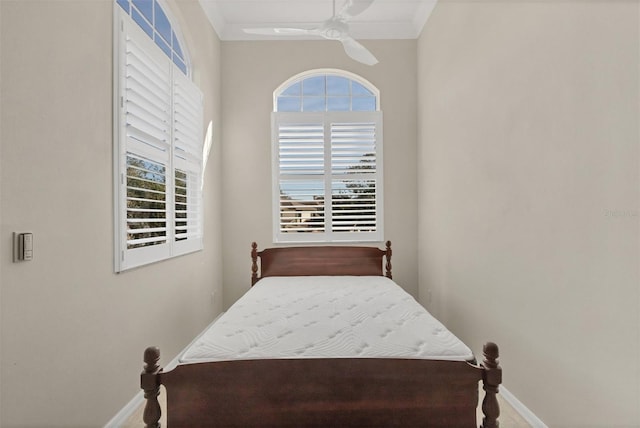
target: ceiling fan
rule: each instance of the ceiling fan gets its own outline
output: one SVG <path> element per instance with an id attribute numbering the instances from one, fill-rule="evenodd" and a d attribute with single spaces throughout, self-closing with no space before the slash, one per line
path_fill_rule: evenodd
<path id="1" fill-rule="evenodd" d="M 357 61 L 369 65 L 373 65 L 379 62 L 375 56 L 366 48 L 349 35 L 349 28 L 348 21 L 366 10 L 375 0 L 346 0 L 340 11 L 336 14 L 336 1 L 333 0 L 333 13 L 332 17 L 322 23 L 319 27 L 307 29 L 301 28 L 247 28 L 243 31 L 250 34 L 284 36 L 294 36 L 307 35 L 324 37 L 329 40 L 336 40 L 341 42 L 347 55 Z"/>

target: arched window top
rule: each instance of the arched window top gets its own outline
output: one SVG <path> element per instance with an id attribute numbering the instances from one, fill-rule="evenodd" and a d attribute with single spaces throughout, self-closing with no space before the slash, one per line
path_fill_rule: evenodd
<path id="1" fill-rule="evenodd" d="M 289 79 L 274 91 L 274 112 L 315 112 L 338 111 L 378 111 L 380 106 L 378 89 L 368 81 L 355 74 L 340 70 L 324 69 L 304 72 Z"/>
<path id="2" fill-rule="evenodd" d="M 189 75 L 188 58 L 179 41 L 179 32 L 176 27 L 172 24 L 167 14 L 160 4 L 158 0 L 116 0 L 117 4 L 123 9 L 156 44 L 173 62 L 185 75 Z"/>

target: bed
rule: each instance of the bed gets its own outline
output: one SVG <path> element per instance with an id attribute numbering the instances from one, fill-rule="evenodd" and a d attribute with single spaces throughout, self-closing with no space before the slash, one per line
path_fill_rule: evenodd
<path id="1" fill-rule="evenodd" d="M 477 364 L 470 350 L 397 285 L 391 279 L 391 242 L 386 242 L 386 248 L 343 246 L 319 247 L 279 247 L 258 251 L 256 243 L 251 244 L 251 289 L 183 353 L 176 369 L 165 372 L 159 367 L 160 351 L 154 347 L 146 348 L 141 383 L 146 399 L 144 421 L 147 427 L 159 427 L 160 407 L 157 399 L 161 384 L 165 386 L 167 402 L 167 424 L 170 428 L 183 427 L 477 427 L 476 413 L 479 397 L 478 382 L 483 381 L 482 428 L 498 427 L 499 410 L 496 394 L 502 374 L 498 361 L 498 347 L 491 342 L 484 345 L 484 362 Z"/>

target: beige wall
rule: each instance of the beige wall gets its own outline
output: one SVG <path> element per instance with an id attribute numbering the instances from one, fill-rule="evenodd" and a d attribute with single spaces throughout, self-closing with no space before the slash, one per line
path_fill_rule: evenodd
<path id="1" fill-rule="evenodd" d="M 220 44 L 196 0 L 182 0 L 170 5 L 185 34 L 194 66 L 194 77 L 205 94 L 205 119 L 215 123 L 215 142 L 205 179 L 205 251 L 116 275 L 113 270 L 112 127 L 112 1 L 0 1 L 1 20 L 1 109 L 0 214 L 1 330 L 1 426 L 102 426 L 136 394 L 144 346 L 159 345 L 166 363 L 220 312 L 222 305 L 221 257 L 220 70 Z M 12 264 L 11 235 L 13 231 L 34 233 L 34 261 Z M 211 292 L 216 291 L 217 302 L 212 302 Z"/>
<path id="2" fill-rule="evenodd" d="M 393 268 L 395 280 L 411 293 L 417 296 L 416 235 L 417 222 L 416 183 L 416 41 L 364 41 L 365 45 L 379 58 L 381 64 L 371 67 L 357 63 L 347 57 L 338 43 L 323 41 L 223 42 L 223 124 L 223 177 L 225 189 L 223 211 L 225 306 L 230 305 L 250 287 L 250 243 L 255 240 L 262 249 L 272 245 L 271 163 L 271 116 L 273 91 L 289 78 L 303 71 L 320 68 L 337 68 L 358 74 L 376 86 L 381 91 L 381 106 L 384 116 L 384 196 L 385 238 L 392 241 L 394 250 Z"/>
<path id="3" fill-rule="evenodd" d="M 419 41 L 364 41 L 382 62 L 373 68 L 350 61 L 335 42 L 219 42 L 196 0 L 170 2 L 191 51 L 195 78 L 205 93 L 205 118 L 214 122 L 214 145 L 205 179 L 205 251 L 117 275 L 113 273 L 111 1 L 0 1 L 0 240 L 0 338 L 0 425 L 102 426 L 136 393 L 142 348 L 150 343 L 162 347 L 165 364 L 216 315 L 249 289 L 249 242 L 271 246 L 271 182 L 270 115 L 273 90 L 292 75 L 314 68 L 339 68 L 359 74 L 381 89 L 385 146 L 385 235 L 394 242 L 394 278 L 478 352 L 486 339 L 500 343 L 507 387 L 550 426 L 639 426 L 640 379 L 638 141 L 638 2 L 542 2 L 440 1 Z M 11 263 L 11 232 L 32 231 L 35 237 L 35 260 L 28 263 Z"/>
<path id="4" fill-rule="evenodd" d="M 478 353 L 484 340 L 500 343 L 505 386 L 549 426 L 640 426 L 639 217 L 639 83 L 639 13 L 637 1 L 567 2 L 441 1 L 428 21 L 418 44 L 419 138 L 420 299 Z"/>

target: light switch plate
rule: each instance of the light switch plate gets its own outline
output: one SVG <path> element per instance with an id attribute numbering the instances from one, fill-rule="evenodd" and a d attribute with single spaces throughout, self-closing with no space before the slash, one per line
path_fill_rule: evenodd
<path id="1" fill-rule="evenodd" d="M 31 261 L 33 258 L 33 234 L 29 232 L 13 232 L 13 262 Z"/>

